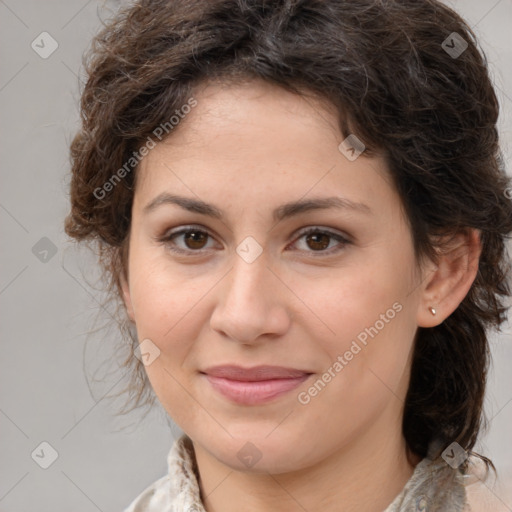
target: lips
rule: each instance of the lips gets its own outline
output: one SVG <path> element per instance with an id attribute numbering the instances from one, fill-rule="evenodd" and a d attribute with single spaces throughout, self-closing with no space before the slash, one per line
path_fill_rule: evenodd
<path id="1" fill-rule="evenodd" d="M 260 366 L 249 368 L 245 368 L 235 365 L 224 365 L 209 368 L 200 373 L 206 377 L 212 388 L 228 399 L 238 404 L 253 405 L 269 402 L 291 391 L 307 379 L 312 373 L 303 370 L 274 366 Z"/>
<path id="2" fill-rule="evenodd" d="M 258 366 L 250 368 L 245 368 L 235 365 L 224 365 L 209 368 L 202 372 L 214 377 L 221 377 L 227 379 L 248 382 L 253 381 L 260 381 L 276 379 L 282 379 L 299 378 L 310 373 L 305 371 L 290 368 L 274 366 Z"/>

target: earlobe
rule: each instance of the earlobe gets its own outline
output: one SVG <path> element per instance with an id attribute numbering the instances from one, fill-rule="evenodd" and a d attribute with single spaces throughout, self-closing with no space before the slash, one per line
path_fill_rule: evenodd
<path id="1" fill-rule="evenodd" d="M 126 276 L 124 269 L 120 275 L 120 280 L 123 298 L 123 299 L 129 319 L 135 324 L 135 319 L 129 286 L 128 280 Z"/>
<path id="2" fill-rule="evenodd" d="M 456 310 L 469 291 L 477 275 L 480 255 L 482 250 L 479 230 L 469 229 L 465 232 L 461 232 L 447 242 L 439 252 L 439 258 L 434 270 L 424 283 L 422 289 L 422 296 L 418 306 L 417 322 L 419 327 L 433 327 L 440 324 Z"/>

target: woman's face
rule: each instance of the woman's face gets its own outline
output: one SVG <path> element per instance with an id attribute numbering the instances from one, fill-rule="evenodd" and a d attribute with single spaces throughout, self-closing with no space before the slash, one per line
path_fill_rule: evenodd
<path id="1" fill-rule="evenodd" d="M 338 451 L 385 443 L 387 439 L 401 435 L 401 413 L 408 384 L 411 350 L 418 323 L 420 277 L 416 269 L 411 234 L 383 159 L 364 155 L 350 159 L 338 148 L 343 138 L 338 130 L 335 110 L 258 81 L 242 86 L 209 85 L 194 95 L 197 103 L 169 139 L 157 144 L 141 162 L 133 205 L 127 282 L 124 286 L 125 300 L 136 327 L 152 387 L 170 416 L 196 444 L 218 460 L 234 469 L 280 473 L 310 466 Z M 241 373 L 208 374 L 209 368 L 227 365 L 241 366 Z M 250 373 L 246 370 L 259 366 L 282 367 L 290 372 L 274 368 Z"/>

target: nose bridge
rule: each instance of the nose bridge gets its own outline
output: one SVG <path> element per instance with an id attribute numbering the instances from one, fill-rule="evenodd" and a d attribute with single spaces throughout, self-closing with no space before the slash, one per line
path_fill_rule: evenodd
<path id="1" fill-rule="evenodd" d="M 279 286 L 275 277 L 268 267 L 268 257 L 263 253 L 250 263 L 236 253 L 231 270 L 224 281 L 221 296 L 212 315 L 211 322 L 212 328 L 234 339 L 247 343 L 254 341 L 263 334 L 270 334 L 283 333 L 288 325 L 288 319 L 282 304 L 279 303 L 278 295 L 274 292 L 274 286 Z"/>
<path id="2" fill-rule="evenodd" d="M 252 261 L 248 260 L 238 254 L 235 256 L 232 269 L 228 278 L 227 300 L 237 303 L 249 301 L 255 304 L 262 299 L 266 304 L 270 298 L 266 296 L 268 292 L 267 288 L 269 276 L 272 275 L 267 267 L 268 263 L 268 259 L 266 253 L 262 252 L 257 258 Z"/>

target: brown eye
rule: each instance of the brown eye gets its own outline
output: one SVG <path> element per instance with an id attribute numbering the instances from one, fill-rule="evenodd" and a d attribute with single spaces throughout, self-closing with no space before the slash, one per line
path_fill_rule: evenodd
<path id="1" fill-rule="evenodd" d="M 184 241 L 188 248 L 193 249 L 203 249 L 209 235 L 207 233 L 199 231 L 188 231 L 184 233 Z"/>
<path id="2" fill-rule="evenodd" d="M 327 233 L 318 232 L 314 234 L 309 234 L 306 236 L 306 240 L 310 248 L 314 250 L 325 250 L 329 245 L 331 237 Z"/>
<path id="3" fill-rule="evenodd" d="M 159 239 L 170 251 L 178 253 L 190 253 L 199 252 L 212 248 L 207 246 L 209 239 L 212 239 L 211 235 L 206 231 L 198 228 L 190 227 L 186 227 L 173 232 L 168 233 Z"/>
<path id="4" fill-rule="evenodd" d="M 302 247 L 299 247 L 300 251 L 312 254 L 316 257 L 326 256 L 340 251 L 347 245 L 351 243 L 349 240 L 340 234 L 315 227 L 309 228 L 299 234 L 299 237 L 295 243 L 300 246 L 302 242 Z"/>

